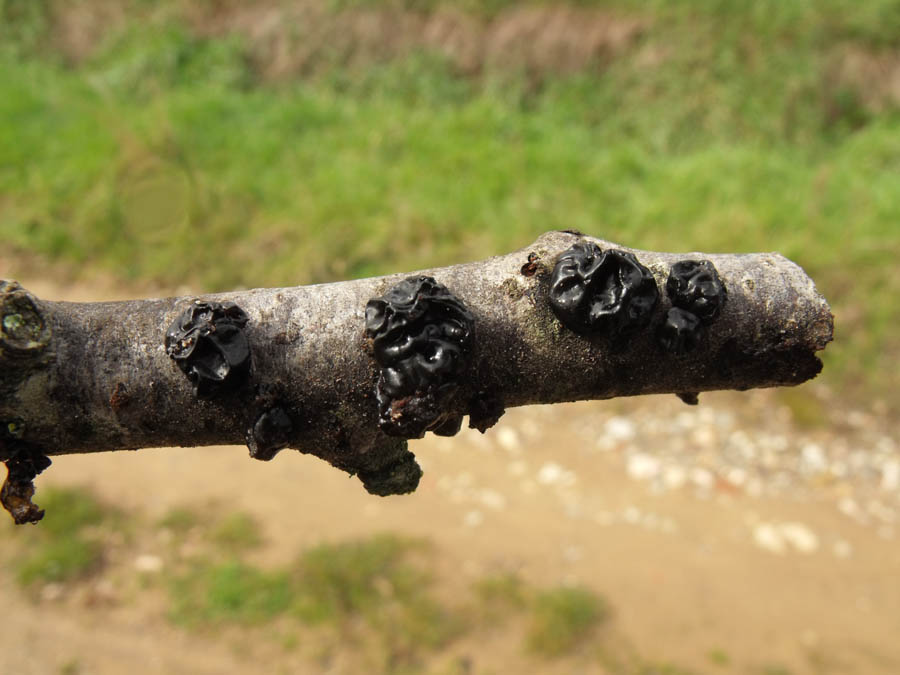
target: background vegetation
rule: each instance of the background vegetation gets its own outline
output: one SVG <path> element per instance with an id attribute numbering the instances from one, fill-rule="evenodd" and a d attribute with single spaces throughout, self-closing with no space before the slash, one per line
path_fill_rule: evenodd
<path id="1" fill-rule="evenodd" d="M 506 0 L 350 0 L 238 3 L 225 0 L 104 0 L 97 2 L 2 0 L 0 4 L 0 234 L 7 246 L 75 267 L 98 267 L 116 276 L 208 290 L 315 282 L 458 262 L 524 246 L 545 229 L 574 228 L 637 247 L 685 251 L 778 250 L 807 268 L 837 312 L 836 343 L 827 350 L 826 378 L 861 393 L 886 392 L 897 386 L 900 228 L 900 3 L 895 0 L 790 2 L 584 0 L 569 5 L 512 3 Z"/>

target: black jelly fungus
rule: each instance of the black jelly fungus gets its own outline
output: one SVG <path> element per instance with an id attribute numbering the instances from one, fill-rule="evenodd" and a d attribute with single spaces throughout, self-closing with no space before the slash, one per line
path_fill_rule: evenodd
<path id="1" fill-rule="evenodd" d="M 726 291 L 715 267 L 710 260 L 683 260 L 672 265 L 666 284 L 666 290 L 674 306 L 691 312 L 707 324 L 716 319 L 726 299 Z"/>
<path id="2" fill-rule="evenodd" d="M 245 312 L 234 303 L 205 302 L 196 300 L 170 325 L 165 337 L 166 351 L 194 385 L 194 394 L 199 398 L 208 398 L 238 387 L 248 374 L 250 365 L 250 347 L 243 329 L 249 319 Z"/>
<path id="3" fill-rule="evenodd" d="M 405 450 L 391 462 L 377 469 L 362 469 L 357 474 L 365 488 L 371 495 L 386 496 L 414 492 L 422 476 L 422 471 L 413 454 L 407 450 Z"/>
<path id="4" fill-rule="evenodd" d="M 685 354 L 697 348 L 704 335 L 704 328 L 702 322 L 694 313 L 673 306 L 668 312 L 665 320 L 658 331 L 658 340 L 663 349 L 674 354 Z"/>
<path id="5" fill-rule="evenodd" d="M 0 505 L 12 515 L 15 524 L 36 523 L 44 517 L 44 511 L 31 501 L 35 492 L 33 479 L 51 465 L 51 460 L 35 447 L 23 442 L 15 443 L 10 456 L 5 459 L 8 474 L 0 489 Z"/>
<path id="6" fill-rule="evenodd" d="M 558 319 L 567 327 L 577 333 L 588 336 L 606 335 L 615 340 L 627 336 L 648 323 L 659 296 L 659 291 L 652 273 L 638 261 L 632 253 L 618 250 L 603 251 L 593 242 L 580 242 L 560 254 L 553 271 L 549 296 L 550 305 Z"/>
<path id="7" fill-rule="evenodd" d="M 680 392 L 675 394 L 681 401 L 688 405 L 694 406 L 699 404 L 699 392 Z"/>
<path id="8" fill-rule="evenodd" d="M 290 443 L 293 427 L 291 419 L 285 410 L 279 406 L 275 406 L 262 413 L 247 431 L 246 440 L 252 458 L 264 461 L 269 461 L 274 458 L 276 454 Z"/>
<path id="9" fill-rule="evenodd" d="M 462 418 L 461 414 L 456 416 L 447 416 L 442 422 L 431 429 L 434 434 L 440 436 L 451 437 L 456 435 L 460 431 L 462 423 Z"/>
<path id="10" fill-rule="evenodd" d="M 502 399 L 496 394 L 481 391 L 470 401 L 469 408 L 469 428 L 477 429 L 483 434 L 490 428 L 496 424 L 505 412 L 505 408 Z"/>
<path id="11" fill-rule="evenodd" d="M 369 301 L 366 308 L 366 334 L 371 339 L 375 359 L 381 367 L 376 392 L 379 410 L 379 426 L 386 434 L 408 438 L 420 438 L 426 431 L 440 429 L 443 433 L 453 427 L 449 420 L 455 416 L 446 410 L 447 404 L 457 390 L 460 379 L 467 366 L 472 342 L 474 319 L 464 304 L 445 287 L 428 276 L 406 278 L 394 286 L 383 296 Z"/>

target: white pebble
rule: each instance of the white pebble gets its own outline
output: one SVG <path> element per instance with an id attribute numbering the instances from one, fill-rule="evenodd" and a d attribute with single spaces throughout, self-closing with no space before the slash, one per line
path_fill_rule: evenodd
<path id="1" fill-rule="evenodd" d="M 63 596 L 64 592 L 64 588 L 62 584 L 54 583 L 48 583 L 41 589 L 41 598 L 42 600 L 51 602 L 57 600 Z"/>
<path id="2" fill-rule="evenodd" d="M 760 523 L 754 527 L 753 538 L 757 546 L 769 552 L 780 555 L 784 553 L 786 549 L 785 543 L 778 528 L 771 524 L 767 523 Z"/>
<path id="3" fill-rule="evenodd" d="M 464 521 L 464 526 L 472 528 L 480 526 L 484 520 L 484 516 L 480 511 L 476 510 L 472 510 L 465 514 Z"/>
<path id="4" fill-rule="evenodd" d="M 494 490 L 488 489 L 483 489 L 480 494 L 480 500 L 483 505 L 494 510 L 503 510 L 506 506 L 506 499 L 502 494 Z"/>
<path id="5" fill-rule="evenodd" d="M 801 459 L 804 470 L 811 473 L 823 472 L 827 466 L 827 462 L 824 451 L 821 446 L 815 443 L 807 443 L 801 449 Z"/>
<path id="6" fill-rule="evenodd" d="M 633 439 L 636 434 L 636 428 L 634 422 L 624 417 L 612 417 L 605 423 L 604 430 L 606 436 L 617 441 L 628 441 Z"/>
<path id="7" fill-rule="evenodd" d="M 641 518 L 641 514 L 640 510 L 633 506 L 628 506 L 623 511 L 623 518 L 627 523 L 632 524 L 637 524 Z"/>
<path id="8" fill-rule="evenodd" d="M 497 430 L 496 437 L 497 442 L 503 449 L 512 454 L 518 454 L 521 450 L 521 444 L 518 433 L 512 428 L 508 426 L 504 426 Z"/>
<path id="9" fill-rule="evenodd" d="M 687 482 L 687 471 L 681 466 L 674 465 L 666 467 L 664 471 L 662 477 L 664 483 L 666 487 L 673 490 L 681 488 Z"/>
<path id="10" fill-rule="evenodd" d="M 575 483 L 575 473 L 554 462 L 548 462 L 543 465 L 538 472 L 537 477 L 538 482 L 545 485 L 556 485 L 569 486 Z"/>
<path id="11" fill-rule="evenodd" d="M 886 524 L 893 524 L 896 519 L 896 514 L 891 508 L 876 500 L 870 500 L 867 504 L 867 510 L 869 514 Z"/>
<path id="12" fill-rule="evenodd" d="M 837 558 L 846 559 L 851 557 L 853 551 L 852 546 L 848 541 L 841 539 L 834 542 L 832 549 L 833 553 Z"/>
<path id="13" fill-rule="evenodd" d="M 886 461 L 882 468 L 881 489 L 888 491 L 893 491 L 900 487 L 900 460 L 894 459 Z"/>
<path id="14" fill-rule="evenodd" d="M 743 486 L 747 479 L 747 472 L 743 469 L 739 467 L 734 467 L 728 471 L 727 476 L 728 482 L 738 487 Z"/>
<path id="15" fill-rule="evenodd" d="M 661 461 L 654 456 L 643 453 L 635 453 L 628 458 L 627 463 L 627 472 L 630 477 L 635 480 L 650 480 L 656 477 L 660 473 L 661 467 Z"/>
<path id="16" fill-rule="evenodd" d="M 711 427 L 703 426 L 704 427 L 699 427 L 693 431 L 692 436 L 693 441 L 700 447 L 710 447 L 714 445 L 716 441 L 716 433 Z"/>
<path id="17" fill-rule="evenodd" d="M 866 519 L 864 513 L 855 500 L 849 497 L 843 497 L 838 503 L 838 508 L 840 512 L 849 517 L 862 521 Z"/>
<path id="18" fill-rule="evenodd" d="M 697 467 L 691 470 L 690 476 L 691 480 L 696 486 L 704 489 L 708 489 L 712 487 L 714 483 L 714 477 L 712 473 L 705 469 Z"/>
<path id="19" fill-rule="evenodd" d="M 512 462 L 508 465 L 508 471 L 511 475 L 516 476 L 520 476 L 524 475 L 527 471 L 527 463 L 521 460 L 517 460 Z"/>
<path id="20" fill-rule="evenodd" d="M 583 556 L 582 549 L 576 545 L 569 545 L 564 547 L 563 552 L 563 557 L 566 562 L 573 563 L 580 561 Z"/>
<path id="21" fill-rule="evenodd" d="M 781 524 L 780 528 L 783 539 L 789 543 L 796 551 L 806 554 L 811 554 L 818 550 L 819 546 L 819 540 L 816 534 L 808 527 L 802 523 L 794 522 L 789 522 Z"/>
<path id="22" fill-rule="evenodd" d="M 613 514 L 607 511 L 599 511 L 594 517 L 595 522 L 602 526 L 609 526 L 614 522 L 615 518 Z"/>

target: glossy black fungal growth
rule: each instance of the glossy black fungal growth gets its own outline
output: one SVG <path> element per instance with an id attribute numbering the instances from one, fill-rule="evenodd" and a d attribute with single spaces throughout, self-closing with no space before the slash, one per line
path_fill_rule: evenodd
<path id="1" fill-rule="evenodd" d="M 701 321 L 695 314 L 677 307 L 673 307 L 668 311 L 665 322 L 661 326 L 658 333 L 658 340 L 663 349 L 671 353 L 680 355 L 688 353 L 696 349 L 704 337 L 704 327 Z"/>
<path id="2" fill-rule="evenodd" d="M 264 461 L 271 461 L 278 452 L 289 445 L 293 428 L 293 424 L 286 411 L 281 406 L 275 406 L 262 413 L 247 431 L 246 436 L 246 441 L 252 458 Z"/>
<path id="3" fill-rule="evenodd" d="M 625 337 L 646 325 L 658 300 L 659 292 L 653 274 L 630 253 L 618 250 L 602 251 L 595 243 L 581 242 L 564 251 L 558 258 L 552 274 L 549 300 L 554 313 L 565 326 L 577 333 L 588 336 L 606 335 L 615 340 Z"/>
<path id="4" fill-rule="evenodd" d="M 726 299 L 726 291 L 715 267 L 709 260 L 683 260 L 672 265 L 666 284 L 666 290 L 674 306 L 688 311 L 694 314 L 707 325 L 717 318 Z"/>
<path id="5" fill-rule="evenodd" d="M 383 297 L 370 300 L 366 308 L 366 334 L 371 340 L 376 360 L 381 367 L 376 393 L 379 409 L 379 427 L 387 434 L 407 438 L 421 438 L 428 429 L 446 433 L 459 428 L 454 414 L 447 412 L 447 405 L 457 391 L 459 381 L 467 366 L 472 340 L 474 320 L 467 308 L 445 287 L 430 277 L 419 276 L 405 279 L 394 286 Z"/>
<path id="6" fill-rule="evenodd" d="M 238 387 L 246 377 L 250 366 L 250 348 L 243 330 L 248 320 L 246 313 L 234 303 L 207 302 L 196 300 L 170 325 L 165 337 L 166 351 L 194 385 L 194 394 L 199 398 L 209 398 Z"/>

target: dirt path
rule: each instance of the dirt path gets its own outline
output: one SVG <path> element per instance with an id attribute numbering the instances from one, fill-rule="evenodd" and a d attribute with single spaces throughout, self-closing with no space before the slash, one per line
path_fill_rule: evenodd
<path id="1" fill-rule="evenodd" d="M 37 485 L 89 485 L 106 499 L 158 516 L 174 505 L 222 504 L 254 514 L 265 527 L 267 563 L 284 563 L 309 544 L 384 531 L 431 537 L 447 564 L 464 579 L 514 569 L 536 584 L 582 582 L 608 598 L 615 612 L 614 631 L 647 658 L 702 672 L 769 673 L 900 673 L 900 549 L 896 524 L 900 508 L 900 447 L 884 424 L 852 410 L 829 412 L 827 424 L 811 431 L 794 428 L 788 412 L 770 392 L 702 396 L 700 407 L 687 407 L 671 396 L 512 410 L 485 436 L 467 430 L 453 439 L 430 438 L 411 444 L 426 473 L 415 495 L 382 499 L 367 495 L 359 483 L 313 458 L 285 451 L 272 463 L 251 462 L 244 447 L 151 450 L 59 458 Z M 166 623 L 162 609 L 126 598 L 59 603 L 27 600 L 12 582 L 0 574 L 0 597 L 6 610 L 7 628 L 0 636 L 0 673 L 198 673 L 343 672 L 340 664 L 322 667 L 210 637 L 187 636 Z M 476 673 L 535 672 L 603 672 L 597 663 L 575 660 L 536 664 L 505 636 L 479 635 L 459 641 L 435 666 L 437 673 L 463 655 Z M 123 295 L 110 288 L 67 286 L 22 277 L 23 284 L 38 295 L 56 299 L 94 299 Z M 11 531 L 1 528 L 0 543 Z"/>

